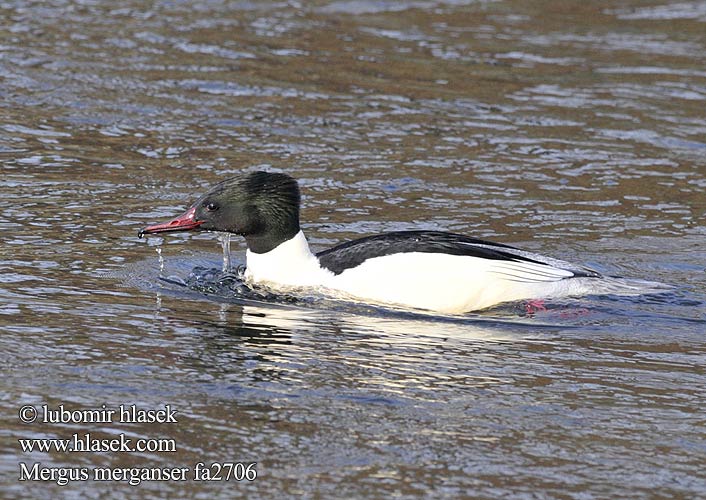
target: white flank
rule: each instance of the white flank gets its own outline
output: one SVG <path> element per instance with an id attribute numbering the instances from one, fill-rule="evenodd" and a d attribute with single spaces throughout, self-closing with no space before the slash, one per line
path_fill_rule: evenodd
<path id="1" fill-rule="evenodd" d="M 572 279 L 565 282 L 562 278 L 573 275 L 565 271 L 539 265 L 543 273 L 523 264 L 507 261 L 495 261 L 477 257 L 432 253 L 411 252 L 390 255 L 371 259 L 355 268 L 344 271 L 337 279 L 335 287 L 352 295 L 380 302 L 397 304 L 449 313 L 459 313 L 486 308 L 502 302 L 545 297 L 563 293 Z"/>

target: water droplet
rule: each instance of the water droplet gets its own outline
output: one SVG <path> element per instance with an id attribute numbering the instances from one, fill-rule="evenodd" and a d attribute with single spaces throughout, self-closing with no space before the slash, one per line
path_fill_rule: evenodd
<path id="1" fill-rule="evenodd" d="M 156 247 L 156 251 L 158 255 L 159 263 L 159 276 L 161 279 L 164 269 L 164 260 L 161 247 Z"/>

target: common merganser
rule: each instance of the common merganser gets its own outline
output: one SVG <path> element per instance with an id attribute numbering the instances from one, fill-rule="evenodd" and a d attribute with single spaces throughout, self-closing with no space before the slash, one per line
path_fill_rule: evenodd
<path id="1" fill-rule="evenodd" d="M 314 287 L 365 301 L 455 314 L 483 309 L 508 301 L 575 296 L 597 293 L 610 293 L 622 288 L 615 280 L 590 269 L 502 244 L 440 231 L 407 231 L 386 233 L 357 239 L 314 254 L 300 228 L 300 193 L 297 181 L 287 174 L 258 171 L 235 176 L 216 185 L 199 199 L 182 215 L 168 222 L 146 227 L 139 232 L 139 237 L 148 234 L 191 230 L 227 232 L 243 236 L 247 244 L 245 277 L 247 282 L 283 291 L 299 287 Z M 623 292 L 640 293 L 635 286 L 625 285 Z"/>

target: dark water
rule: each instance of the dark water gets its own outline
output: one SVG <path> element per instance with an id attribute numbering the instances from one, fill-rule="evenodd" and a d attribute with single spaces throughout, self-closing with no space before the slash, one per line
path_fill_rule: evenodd
<path id="1" fill-rule="evenodd" d="M 242 495 L 254 498 L 697 498 L 706 492 L 706 5 L 703 1 L 494 1 L 183 2 L 11 1 L 0 2 L 0 283 L 0 400 L 0 496 L 7 498 L 231 498 Z M 595 297 L 550 303 L 548 309 L 528 314 L 523 303 L 453 319 L 310 299 L 299 303 L 228 296 L 214 271 L 207 283 L 189 278 L 194 268 L 219 269 L 220 244 L 209 234 L 136 239 L 140 227 L 178 214 L 196 194 L 234 172 L 263 168 L 286 171 L 299 178 L 304 194 L 303 226 L 316 250 L 363 234 L 412 228 L 441 229 L 498 240 L 616 274 L 674 284 L 673 293 L 635 298 Z M 20 481 L 20 464 L 47 468 L 119 468 L 193 467 L 200 462 L 257 462 L 255 481 L 93 481 Z M 141 409 L 176 408 L 178 423 L 21 423 L 20 406 L 73 410 L 135 405 Z M 175 452 L 23 452 L 19 438 L 68 438 L 88 432 L 99 438 L 173 438 Z M 243 241 L 233 241 L 234 260 L 243 262 Z M 161 281 L 157 248 L 166 259 Z"/>

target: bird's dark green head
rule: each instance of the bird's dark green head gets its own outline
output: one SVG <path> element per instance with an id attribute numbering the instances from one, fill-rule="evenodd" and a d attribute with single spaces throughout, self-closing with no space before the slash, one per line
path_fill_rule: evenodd
<path id="1" fill-rule="evenodd" d="M 140 237 L 144 234 L 192 230 L 203 230 L 227 232 L 244 236 L 250 250 L 257 253 L 266 253 L 297 234 L 300 230 L 299 221 L 300 194 L 297 181 L 286 174 L 258 171 L 250 173 L 240 174 L 219 183 L 201 197 L 181 216 L 167 223 L 147 227 L 140 232 Z"/>

